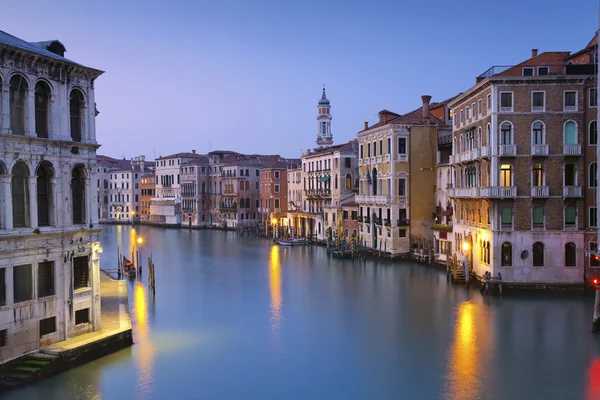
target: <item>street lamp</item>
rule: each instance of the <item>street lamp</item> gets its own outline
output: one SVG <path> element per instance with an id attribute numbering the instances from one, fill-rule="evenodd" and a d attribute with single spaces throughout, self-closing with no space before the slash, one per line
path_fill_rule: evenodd
<path id="1" fill-rule="evenodd" d="M 137 244 L 139 247 L 138 262 L 138 272 L 141 273 L 142 267 L 143 262 L 142 261 L 141 251 L 143 242 L 144 241 L 142 237 L 138 237 L 136 240 Z"/>
<path id="2" fill-rule="evenodd" d="M 466 242 L 464 242 L 462 246 L 463 249 L 466 253 L 469 249 L 469 244 Z"/>
<path id="3" fill-rule="evenodd" d="M 276 229 L 277 219 L 275 218 L 273 218 L 271 222 L 272 222 L 273 230 L 273 238 L 276 239 Z"/>
<path id="4" fill-rule="evenodd" d="M 132 219 L 131 220 L 132 225 L 134 225 L 135 212 L 133 209 L 131 212 Z"/>

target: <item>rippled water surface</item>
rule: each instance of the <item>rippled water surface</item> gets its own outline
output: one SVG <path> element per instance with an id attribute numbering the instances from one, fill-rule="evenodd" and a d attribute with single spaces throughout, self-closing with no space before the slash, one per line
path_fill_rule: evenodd
<path id="1" fill-rule="evenodd" d="M 280 248 L 265 240 L 218 231 L 193 231 L 140 227 L 134 234 L 145 237 L 142 259 L 152 252 L 156 266 L 157 296 L 148 295 L 145 269 L 142 280 L 128 283 L 135 346 L 8 395 L 8 399 L 364 399 L 600 399 L 600 337 L 590 334 L 593 301 L 592 297 L 556 295 L 482 297 L 478 290 L 448 285 L 444 272 L 412 263 L 357 262 L 328 259 L 324 247 Z M 117 245 L 130 250 L 131 227 L 104 226 L 102 237 L 102 268 L 115 268 Z"/>

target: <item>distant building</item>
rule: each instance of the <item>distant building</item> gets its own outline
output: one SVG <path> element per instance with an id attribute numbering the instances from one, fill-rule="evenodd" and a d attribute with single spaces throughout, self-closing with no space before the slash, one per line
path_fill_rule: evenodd
<path id="1" fill-rule="evenodd" d="M 39 349 L 43 346 L 101 328 L 99 268 L 101 247 L 99 242 L 98 207 L 98 170 L 95 151 L 99 146 L 96 140 L 94 86 L 102 71 L 86 67 L 64 58 L 65 47 L 60 41 L 28 42 L 0 31 L 0 76 L 2 112 L 0 116 L 0 205 L 0 363 Z"/>
<path id="2" fill-rule="evenodd" d="M 185 162 L 180 166 L 181 182 L 181 190 L 182 200 L 181 204 L 182 216 L 182 226 L 192 227 L 209 226 L 210 222 L 209 216 L 210 210 L 208 203 L 208 186 L 210 183 L 209 170 L 210 164 L 208 156 L 201 156 Z"/>
<path id="3" fill-rule="evenodd" d="M 291 160 L 281 159 L 276 161 L 266 163 L 266 166 L 260 169 L 260 197 L 259 212 L 262 223 L 271 229 L 276 226 L 287 230 L 288 224 L 287 218 L 288 204 L 288 185 L 287 172 L 289 167 L 297 167 L 300 163 L 300 159 Z"/>
<path id="4" fill-rule="evenodd" d="M 156 185 L 155 182 L 155 176 L 153 172 L 140 176 L 140 221 L 150 221 L 150 202 L 155 196 Z"/>

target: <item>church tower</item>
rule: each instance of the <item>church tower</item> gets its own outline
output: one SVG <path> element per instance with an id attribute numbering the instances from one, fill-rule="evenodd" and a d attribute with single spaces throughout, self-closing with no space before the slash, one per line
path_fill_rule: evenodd
<path id="1" fill-rule="evenodd" d="M 326 97 L 325 88 L 323 88 L 323 93 L 321 98 L 318 103 L 318 114 L 317 118 L 318 122 L 318 129 L 316 142 L 319 148 L 330 146 L 333 144 L 333 137 L 331 131 L 331 121 L 332 117 L 330 111 L 330 102 Z"/>

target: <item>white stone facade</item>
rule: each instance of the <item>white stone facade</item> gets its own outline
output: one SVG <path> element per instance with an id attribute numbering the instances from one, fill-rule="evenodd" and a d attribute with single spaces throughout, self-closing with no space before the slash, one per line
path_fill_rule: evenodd
<path id="1" fill-rule="evenodd" d="M 0 82 L 2 90 L 0 100 L 0 358 L 3 362 L 35 350 L 42 346 L 100 328 L 99 265 L 99 244 L 96 151 L 94 81 L 102 72 L 76 64 L 38 44 L 32 44 L 0 32 L 0 51 L 5 55 L 0 64 Z M 58 40 L 47 45 L 57 47 L 64 49 Z"/>

